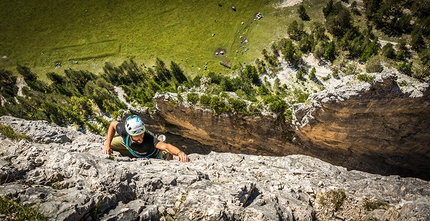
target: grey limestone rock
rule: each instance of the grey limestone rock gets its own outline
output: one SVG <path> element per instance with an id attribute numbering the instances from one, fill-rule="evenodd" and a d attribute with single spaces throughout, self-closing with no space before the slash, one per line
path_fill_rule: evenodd
<path id="1" fill-rule="evenodd" d="M 104 139 L 99 136 L 82 134 L 71 129 L 45 125 L 46 131 L 55 131 L 68 137 L 70 141 L 53 140 L 47 144 L 43 139 L 37 139 L 46 136 L 43 131 L 31 133 L 35 141 L 12 141 L 5 137 L 0 137 L 0 196 L 4 196 L 26 205 L 35 206 L 50 220 L 248 220 L 373 220 L 430 220 L 430 182 L 415 178 L 376 175 L 358 171 L 349 171 L 343 167 L 335 166 L 310 156 L 294 155 L 280 157 L 211 152 L 206 155 L 189 153 L 190 162 L 184 163 L 175 160 L 165 161 L 154 159 L 130 159 L 115 155 L 110 157 L 101 153 Z M 4 116 L 0 118 L 2 124 L 27 126 L 21 131 L 35 131 L 38 123 Z M 10 151 L 11 146 L 15 146 L 14 151 Z"/>

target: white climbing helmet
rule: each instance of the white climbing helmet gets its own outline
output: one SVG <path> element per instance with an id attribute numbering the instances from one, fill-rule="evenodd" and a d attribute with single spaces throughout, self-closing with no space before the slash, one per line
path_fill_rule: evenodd
<path id="1" fill-rule="evenodd" d="M 136 136 L 144 133 L 145 132 L 145 128 L 144 123 L 139 116 L 133 115 L 128 117 L 127 118 L 125 124 L 126 131 L 129 135 L 134 136 Z"/>

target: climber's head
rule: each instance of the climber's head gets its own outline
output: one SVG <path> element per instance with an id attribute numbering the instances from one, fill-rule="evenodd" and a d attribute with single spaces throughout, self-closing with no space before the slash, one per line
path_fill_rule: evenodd
<path id="1" fill-rule="evenodd" d="M 131 136 L 137 136 L 142 134 L 145 132 L 145 128 L 144 123 L 139 116 L 133 115 L 128 117 L 127 118 L 125 124 L 126 132 Z"/>

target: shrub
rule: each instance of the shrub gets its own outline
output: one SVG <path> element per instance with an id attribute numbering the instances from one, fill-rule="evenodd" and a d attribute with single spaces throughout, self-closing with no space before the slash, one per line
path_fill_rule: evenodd
<path id="1" fill-rule="evenodd" d="M 293 113 L 291 109 L 286 109 L 284 113 L 284 117 L 286 122 L 291 123 L 292 121 L 292 113 Z"/>
<path id="2" fill-rule="evenodd" d="M 304 103 L 307 99 L 309 96 L 309 94 L 308 94 L 303 91 L 299 89 L 295 88 L 293 93 L 294 93 L 296 100 L 294 103 Z"/>
<path id="3" fill-rule="evenodd" d="M 374 76 L 370 76 L 366 74 L 359 74 L 358 76 L 357 74 L 357 79 L 365 82 L 371 83 L 375 78 Z"/>
<path id="4" fill-rule="evenodd" d="M 402 73 L 410 76 L 412 75 L 412 62 L 400 62 L 397 66 L 397 70 Z"/>
<path id="5" fill-rule="evenodd" d="M 383 46 L 382 51 L 382 55 L 387 58 L 391 59 L 395 59 L 396 57 L 396 53 L 393 47 L 393 44 L 389 43 L 387 43 L 387 44 Z"/>
<path id="6" fill-rule="evenodd" d="M 366 72 L 371 73 L 379 73 L 383 71 L 383 66 L 381 65 L 380 58 L 378 57 L 373 57 L 369 59 L 369 60 L 366 64 Z"/>
<path id="7" fill-rule="evenodd" d="M 217 114 L 227 113 L 231 111 L 231 107 L 227 105 L 217 96 L 216 96 L 211 99 L 210 106 Z"/>
<path id="8" fill-rule="evenodd" d="M 188 93 L 187 96 L 187 101 L 193 104 L 196 104 L 199 100 L 199 95 L 196 93 Z"/>
<path id="9" fill-rule="evenodd" d="M 365 199 L 363 203 L 363 207 L 368 211 L 372 211 L 376 209 L 384 208 L 388 206 L 388 203 L 384 201 L 380 200 L 370 201 L 372 200 Z"/>
<path id="10" fill-rule="evenodd" d="M 303 72 L 300 68 L 300 70 L 298 70 L 296 74 L 296 78 L 299 80 L 303 80 Z"/>
<path id="11" fill-rule="evenodd" d="M 212 98 L 208 95 L 204 94 L 200 96 L 200 104 L 202 105 L 206 105 L 204 106 L 210 105 L 211 99 Z"/>
<path id="12" fill-rule="evenodd" d="M 305 7 L 302 5 L 300 5 L 299 9 L 297 11 L 301 19 L 305 21 L 309 21 L 310 19 L 310 18 L 306 12 Z"/>
<path id="13" fill-rule="evenodd" d="M 327 192 L 321 194 L 319 198 L 319 203 L 324 206 L 332 208 L 336 211 L 341 207 L 346 197 L 345 191 L 341 190 L 331 190 Z"/>
<path id="14" fill-rule="evenodd" d="M 339 71 L 337 68 L 333 70 L 332 75 L 335 79 L 339 79 L 340 78 L 339 75 Z"/>
<path id="15" fill-rule="evenodd" d="M 230 97 L 229 102 L 232 106 L 233 109 L 239 114 L 246 114 L 247 112 L 247 105 L 245 101 L 238 99 L 231 98 Z"/>
<path id="16" fill-rule="evenodd" d="M 0 124 L 0 133 L 13 140 L 20 140 L 24 139 L 29 141 L 33 140 L 27 135 L 18 133 L 14 131 L 12 127 L 5 125 Z"/>
<path id="17" fill-rule="evenodd" d="M 287 105 L 285 101 L 281 98 L 283 97 L 271 95 L 268 95 L 263 97 L 264 101 L 264 103 L 269 105 L 270 112 L 271 111 L 275 113 L 279 113 L 284 112 L 285 109 Z"/>
<path id="18" fill-rule="evenodd" d="M 37 210 L 37 209 L 26 206 L 24 206 L 12 200 L 8 199 L 4 197 L 0 197 L 0 214 L 4 214 L 7 216 L 7 220 L 35 220 L 39 221 L 43 220 L 47 220 L 46 217 Z"/>
<path id="19" fill-rule="evenodd" d="M 313 67 L 309 75 L 310 80 L 315 81 L 317 81 L 318 80 L 316 76 L 316 71 L 315 67 Z"/>

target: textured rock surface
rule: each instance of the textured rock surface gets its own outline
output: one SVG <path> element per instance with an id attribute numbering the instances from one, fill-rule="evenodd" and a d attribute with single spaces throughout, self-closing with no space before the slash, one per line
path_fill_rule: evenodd
<path id="1" fill-rule="evenodd" d="M 294 123 L 298 129 L 296 133 L 306 145 L 319 150 L 324 154 L 324 158 L 339 165 L 347 165 L 352 168 L 386 174 L 399 174 L 403 176 L 416 176 L 429 180 L 430 160 L 430 90 L 424 88 L 408 92 L 402 92 L 396 81 L 396 76 L 389 73 L 378 74 L 372 84 L 350 81 L 314 95 L 311 99 L 311 103 L 307 105 L 301 104 L 295 106 L 295 115 Z M 336 152 L 341 154 L 331 155 Z"/>
<path id="2" fill-rule="evenodd" d="M 218 151 L 222 152 L 245 153 L 249 153 L 267 155 L 286 155 L 298 152 L 298 147 L 291 143 L 294 133 L 293 129 L 281 119 L 270 115 L 266 116 L 252 117 L 245 117 L 233 115 L 214 115 L 210 110 L 192 108 L 180 104 L 172 105 L 172 101 L 178 103 L 175 93 L 167 93 L 165 94 L 158 94 L 155 98 L 159 112 L 153 116 L 158 116 L 157 122 L 165 122 L 166 126 L 170 132 L 192 139 L 198 140 L 200 142 L 213 147 Z"/>
<path id="3" fill-rule="evenodd" d="M 308 103 L 295 105 L 293 112 L 293 121 L 291 126 L 282 119 L 271 116 L 250 117 L 232 116 L 223 115 L 217 116 L 209 111 L 187 107 L 181 104 L 172 105 L 171 101 L 175 99 L 176 94 L 164 94 L 156 96 L 158 110 L 159 122 L 165 121 L 169 131 L 184 137 L 197 140 L 213 147 L 215 151 L 276 156 L 285 156 L 291 154 L 302 154 L 316 157 L 333 164 L 364 171 L 386 175 L 397 174 L 403 176 L 413 176 L 430 180 L 430 129 L 430 91 L 427 84 L 418 84 L 419 88 L 398 87 L 395 75 L 386 70 L 383 74 L 377 74 L 375 79 L 371 84 L 356 80 L 354 76 L 347 76 L 339 83 L 311 96 Z"/>
<path id="4" fill-rule="evenodd" d="M 92 135 L 85 135 L 70 129 L 53 126 L 41 121 L 27 121 L 2 115 L 0 123 L 9 125 L 17 131 L 26 132 L 35 142 L 22 141 L 14 142 L 0 134 L 0 195 L 9 197 L 27 205 L 36 205 L 51 220 L 92 220 L 90 214 L 103 220 L 166 220 L 173 218 L 180 220 L 348 220 L 430 220 L 430 182 L 415 178 L 402 178 L 398 176 L 384 176 L 355 171 L 349 171 L 342 167 L 332 165 L 312 157 L 301 155 L 293 155 L 281 157 L 237 154 L 212 152 L 206 155 L 190 154 L 191 162 L 132 159 L 116 156 L 112 158 L 102 154 L 103 137 Z"/>

